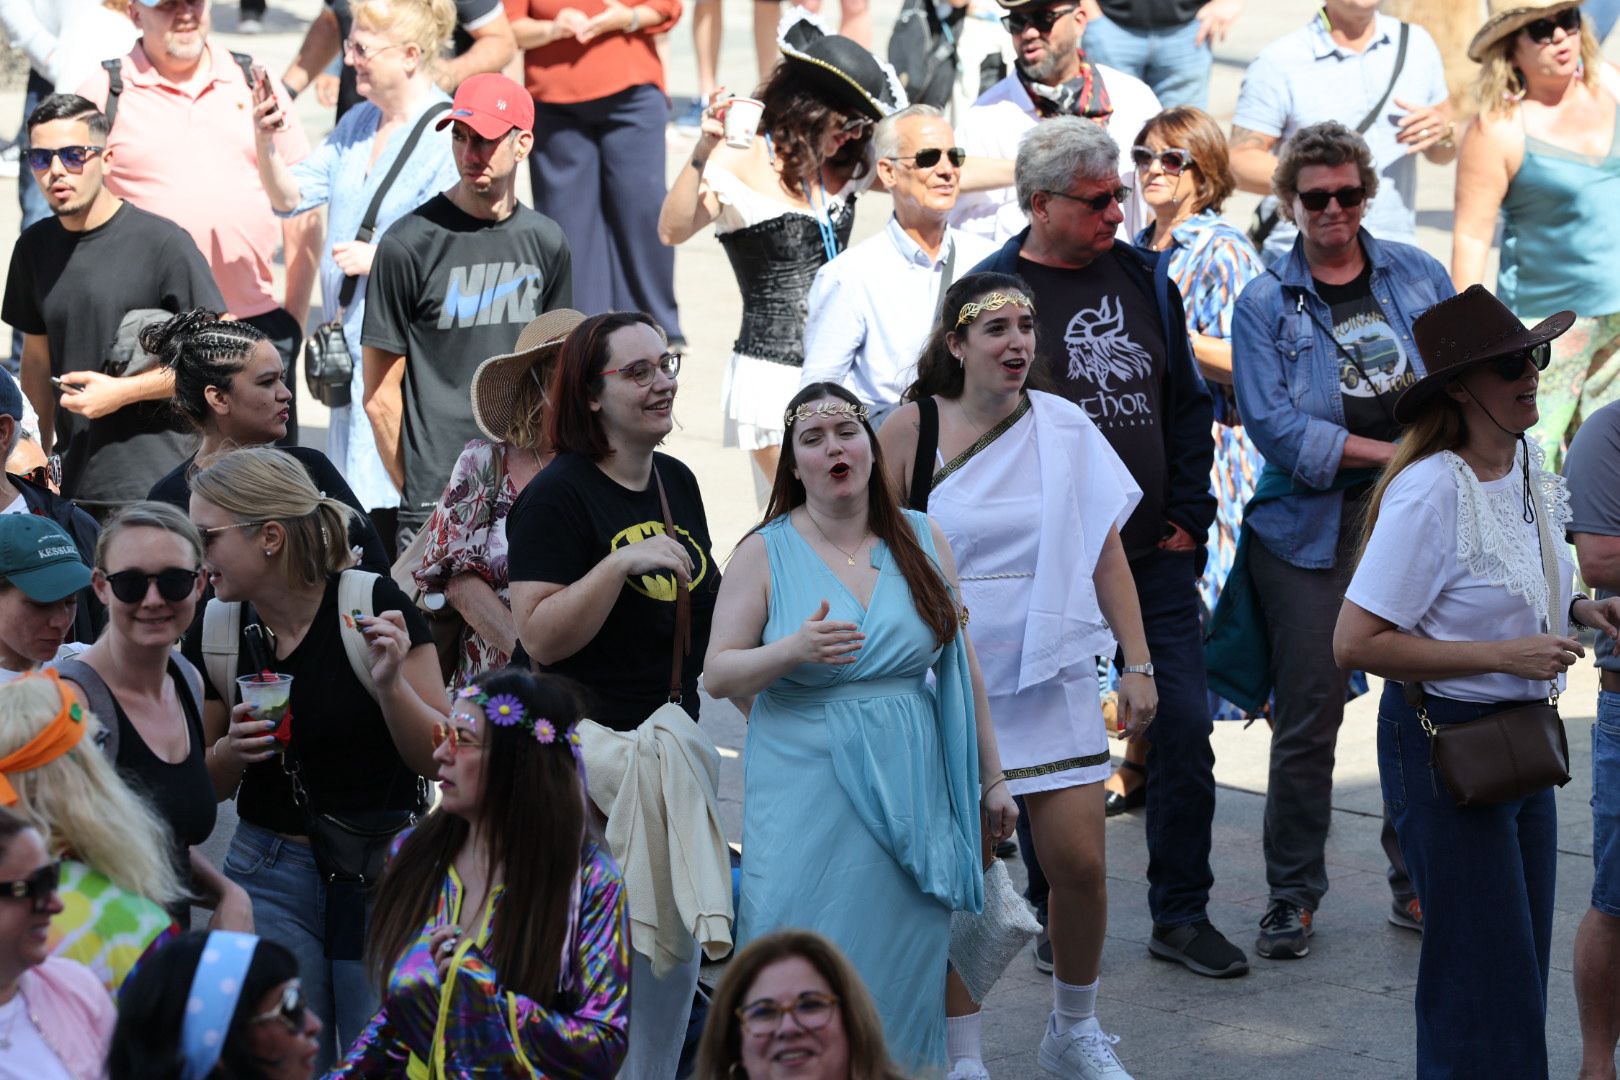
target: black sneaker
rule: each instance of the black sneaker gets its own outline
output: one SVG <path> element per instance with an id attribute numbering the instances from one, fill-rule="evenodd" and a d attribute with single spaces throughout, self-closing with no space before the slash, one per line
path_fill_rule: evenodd
<path id="1" fill-rule="evenodd" d="M 1272 900 L 1259 924 L 1260 932 L 1256 941 L 1256 951 L 1261 957 L 1271 959 L 1285 959 L 1304 958 L 1309 952 L 1308 940 L 1312 933 L 1312 912 L 1286 900 Z"/>
<path id="2" fill-rule="evenodd" d="M 1195 973 L 1213 978 L 1229 978 L 1247 974 L 1249 968 L 1245 954 L 1228 940 L 1208 921 L 1204 921 L 1173 928 L 1154 925 L 1148 946 L 1150 954 L 1156 958 L 1180 963 Z"/>
<path id="3" fill-rule="evenodd" d="M 1051 974 L 1053 970 L 1053 952 L 1048 933 L 1043 927 L 1035 939 L 1034 961 L 1037 971 L 1046 974 Z"/>

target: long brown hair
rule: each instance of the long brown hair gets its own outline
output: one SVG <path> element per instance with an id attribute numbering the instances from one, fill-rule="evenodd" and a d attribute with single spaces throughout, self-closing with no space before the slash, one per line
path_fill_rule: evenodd
<path id="1" fill-rule="evenodd" d="M 548 718 L 560 736 L 573 727 L 581 715 L 578 693 L 566 680 L 509 667 L 477 676 L 469 683 L 491 697 L 511 694 L 522 703 L 527 723 L 481 726 L 482 788 L 477 808 L 491 874 L 500 873 L 505 889 L 487 951 L 504 987 L 543 1003 L 555 997 L 568 926 L 572 894 L 587 838 L 583 788 L 566 740 L 543 745 L 534 737 L 532 719 Z M 433 914 L 446 874 L 472 831 L 466 819 L 437 808 L 404 841 L 379 884 L 370 924 L 368 961 L 380 987 Z"/>
<path id="2" fill-rule="evenodd" d="M 801 958 L 810 963 L 828 983 L 831 993 L 839 999 L 840 1013 L 849 1048 L 849 1080 L 905 1080 L 891 1062 L 885 1046 L 881 1023 L 871 997 L 854 968 L 831 941 L 810 931 L 784 930 L 754 940 L 730 961 L 709 1008 L 708 1018 L 698 1052 L 695 1080 L 730 1080 L 741 1061 L 741 1023 L 735 1013 L 763 970 L 784 959 Z"/>
<path id="3" fill-rule="evenodd" d="M 1425 410 L 1403 431 L 1391 461 L 1384 469 L 1371 493 L 1357 557 L 1358 563 L 1376 524 L 1382 499 L 1389 485 L 1402 471 L 1421 460 L 1445 450 L 1456 450 L 1464 444 L 1468 433 L 1462 407 L 1448 396 L 1441 394 L 1433 397 Z"/>
<path id="4" fill-rule="evenodd" d="M 922 549 L 891 488 L 883 479 L 885 475 L 880 446 L 868 422 L 861 420 L 872 453 L 872 472 L 868 487 L 868 525 L 874 535 L 887 544 L 908 585 L 917 613 L 934 633 L 936 643 L 942 646 L 956 635 L 958 628 L 957 608 L 937 564 Z M 792 423 L 787 426 L 769 502 L 760 527 L 806 503 L 806 492 L 802 480 L 796 474 Z M 859 407 L 859 400 L 840 385 L 828 382 L 816 382 L 803 387 L 786 406 L 789 413 L 805 402 L 832 397 Z"/>

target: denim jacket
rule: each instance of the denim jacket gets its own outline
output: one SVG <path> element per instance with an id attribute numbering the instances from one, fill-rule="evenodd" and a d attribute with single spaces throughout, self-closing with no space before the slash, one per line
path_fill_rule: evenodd
<path id="1" fill-rule="evenodd" d="M 1300 238 L 1288 256 L 1246 286 L 1236 304 L 1232 333 L 1236 398 L 1245 429 L 1268 462 L 1288 471 L 1298 488 L 1315 489 L 1285 496 L 1256 507 L 1244 522 L 1269 551 L 1290 564 L 1309 569 L 1333 568 L 1344 495 L 1328 489 L 1339 471 L 1346 435 L 1340 379 L 1340 355 L 1330 334 L 1333 314 L 1316 292 Z M 1358 238 L 1371 265 L 1371 292 L 1420 378 L 1426 370 L 1410 333 L 1414 318 L 1455 292 L 1446 270 L 1434 258 L 1413 245 L 1376 241 L 1363 227 Z"/>

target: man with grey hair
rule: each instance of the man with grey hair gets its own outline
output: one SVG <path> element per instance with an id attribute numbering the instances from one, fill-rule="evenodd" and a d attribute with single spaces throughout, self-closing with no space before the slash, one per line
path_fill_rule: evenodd
<path id="1" fill-rule="evenodd" d="M 1160 706 L 1150 737 L 1146 812 L 1150 911 L 1154 922 L 1149 951 L 1207 977 L 1245 974 L 1248 960 L 1208 920 L 1206 909 L 1213 878 L 1209 858 L 1215 799 L 1211 734 L 1196 580 L 1205 559 L 1204 545 L 1217 507 L 1208 481 L 1213 459 L 1212 402 L 1192 357 L 1180 294 L 1169 277 L 1167 260 L 1115 240 L 1125 192 L 1117 171 L 1118 146 L 1099 126 L 1080 117 L 1059 117 L 1036 126 L 1022 139 L 1016 163 L 1017 200 L 1030 225 L 974 270 L 1018 274 L 1032 287 L 1040 352 L 1057 391 L 1084 408 L 1142 488 L 1142 500 L 1119 531 L 1133 575 L 1153 662 L 1146 673 L 1157 683 Z M 1031 900 L 1042 907 L 1046 886 L 1026 837 L 1020 839 L 1031 879 Z"/>
<path id="2" fill-rule="evenodd" d="M 946 218 L 958 198 L 964 156 L 939 108 L 915 104 L 880 121 L 874 135 L 877 178 L 891 193 L 895 211 L 882 231 L 843 252 L 819 269 L 809 294 L 801 385 L 824 381 L 842 384 L 871 409 L 874 430 L 916 377 L 916 363 L 948 286 L 996 249 L 990 241 L 949 228 Z"/>

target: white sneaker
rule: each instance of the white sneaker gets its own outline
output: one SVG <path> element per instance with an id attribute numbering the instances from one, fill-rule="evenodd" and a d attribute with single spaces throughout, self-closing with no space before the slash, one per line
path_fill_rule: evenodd
<path id="1" fill-rule="evenodd" d="M 1050 1020 L 1039 1049 L 1039 1063 L 1048 1072 L 1068 1080 L 1132 1080 L 1120 1062 L 1113 1048 L 1120 1038 L 1103 1032 L 1097 1019 L 1093 1017 L 1062 1033 L 1053 1031 Z"/>
<path id="2" fill-rule="evenodd" d="M 991 1080 L 990 1074 L 981 1060 L 972 1058 L 964 1058 L 957 1061 L 951 1068 L 946 1080 Z"/>

